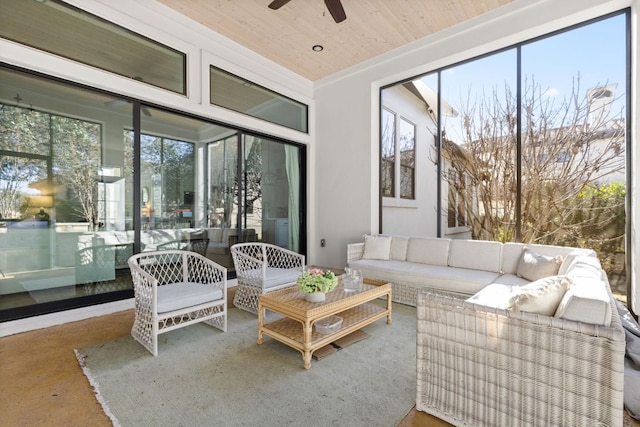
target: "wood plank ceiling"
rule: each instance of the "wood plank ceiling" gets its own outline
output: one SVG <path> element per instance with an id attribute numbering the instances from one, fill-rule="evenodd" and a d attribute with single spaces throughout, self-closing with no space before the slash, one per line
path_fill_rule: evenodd
<path id="1" fill-rule="evenodd" d="M 394 49 L 483 14 L 514 0 L 341 0 L 347 19 L 336 25 L 323 0 L 293 0 L 276 11 L 268 8 L 272 0 L 157 0 L 157 1 L 232 40 L 312 81 L 318 80 Z M 312 51 L 313 45 L 322 45 L 325 49 L 320 52 Z"/>

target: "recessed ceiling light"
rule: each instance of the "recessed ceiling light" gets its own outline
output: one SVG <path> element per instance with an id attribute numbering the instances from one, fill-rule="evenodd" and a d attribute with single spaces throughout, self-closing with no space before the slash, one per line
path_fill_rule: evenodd
<path id="1" fill-rule="evenodd" d="M 313 51 L 318 52 L 323 51 L 324 47 L 321 45 L 314 45 L 312 48 Z"/>

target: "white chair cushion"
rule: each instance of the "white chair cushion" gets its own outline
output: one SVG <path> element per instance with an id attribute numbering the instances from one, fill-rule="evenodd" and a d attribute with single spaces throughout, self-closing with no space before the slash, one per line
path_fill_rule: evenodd
<path id="1" fill-rule="evenodd" d="M 449 266 L 479 270 L 499 272 L 501 270 L 502 248 L 502 243 L 498 242 L 475 240 L 460 240 L 452 239 L 450 243 L 448 263 Z"/>
<path id="2" fill-rule="evenodd" d="M 365 236 L 364 245 L 363 259 L 369 259 L 388 260 L 390 256 L 391 248 L 392 237 L 390 236 L 374 235 L 376 236 Z"/>
<path id="3" fill-rule="evenodd" d="M 559 256 L 549 257 L 541 255 L 526 247 L 523 250 L 523 251 L 517 267 L 516 274 L 519 276 L 529 280 L 534 281 L 547 277 L 557 275 L 563 259 Z"/>
<path id="4" fill-rule="evenodd" d="M 158 313 L 165 313 L 188 307 L 194 306 L 223 299 L 223 294 L 221 289 L 210 285 L 204 285 L 199 283 L 185 282 L 180 282 L 158 286 L 157 293 L 157 309 Z"/>
<path id="5" fill-rule="evenodd" d="M 407 261 L 412 262 L 437 266 L 447 266 L 450 240 L 448 239 L 436 238 L 428 238 L 410 238 L 409 241 L 407 251 Z"/>
<path id="6" fill-rule="evenodd" d="M 287 284 L 291 284 L 296 282 L 298 278 L 302 273 L 300 270 L 280 268 L 267 267 L 265 273 L 265 278 L 264 289 L 268 289 L 276 287 Z"/>

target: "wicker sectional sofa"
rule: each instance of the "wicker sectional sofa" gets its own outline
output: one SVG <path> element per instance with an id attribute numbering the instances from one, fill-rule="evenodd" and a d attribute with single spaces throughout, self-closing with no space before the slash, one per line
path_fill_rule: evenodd
<path id="1" fill-rule="evenodd" d="M 474 426 L 543 426 L 622 425 L 625 339 L 615 302 L 607 280 L 594 251 L 557 246 L 398 236 L 367 236 L 364 242 L 348 245 L 348 266 L 362 270 L 364 277 L 388 281 L 393 284 L 393 297 L 396 302 L 417 306 L 417 409 L 430 413 L 455 425 Z"/>

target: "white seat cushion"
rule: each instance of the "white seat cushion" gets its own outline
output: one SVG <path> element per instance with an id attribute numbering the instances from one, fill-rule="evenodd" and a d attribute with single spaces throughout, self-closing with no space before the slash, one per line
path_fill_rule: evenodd
<path id="1" fill-rule="evenodd" d="M 477 292 L 487 285 L 494 282 L 500 275 L 500 273 L 425 264 L 405 261 L 357 260 L 349 263 L 349 267 L 360 269 L 365 277 L 374 278 L 391 282 L 414 285 L 421 288 L 442 289 L 470 295 Z"/>
<path id="2" fill-rule="evenodd" d="M 300 270 L 294 269 L 277 268 L 267 267 L 265 275 L 265 281 L 264 288 L 268 289 L 296 282 L 298 277 L 302 274 Z"/>
<path id="3" fill-rule="evenodd" d="M 157 290 L 158 313 L 165 313 L 188 307 L 194 306 L 223 299 L 223 295 L 222 290 L 216 287 L 199 283 L 185 282 L 160 285 Z"/>

